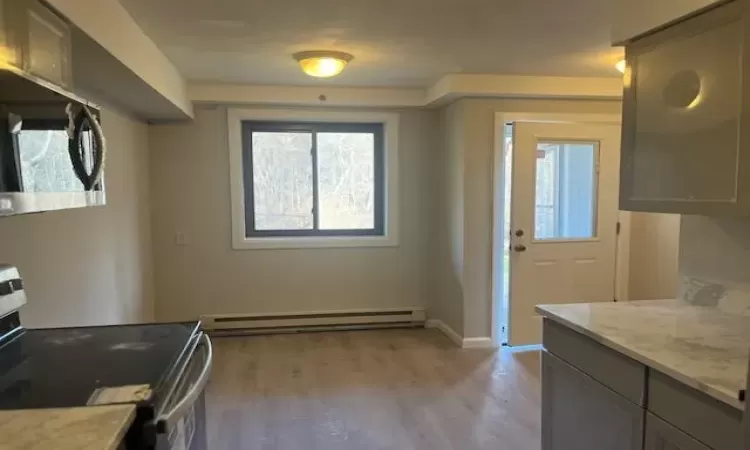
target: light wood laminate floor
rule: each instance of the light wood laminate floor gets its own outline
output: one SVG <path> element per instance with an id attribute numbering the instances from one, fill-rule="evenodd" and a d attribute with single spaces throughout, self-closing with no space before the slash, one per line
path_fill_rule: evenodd
<path id="1" fill-rule="evenodd" d="M 214 450 L 366 450 L 374 449 L 413 450 L 540 450 L 540 405 L 539 352 L 514 353 L 507 350 L 460 350 L 437 330 L 415 329 L 318 333 L 222 338 L 214 338 L 215 366 L 207 394 L 209 449 Z"/>

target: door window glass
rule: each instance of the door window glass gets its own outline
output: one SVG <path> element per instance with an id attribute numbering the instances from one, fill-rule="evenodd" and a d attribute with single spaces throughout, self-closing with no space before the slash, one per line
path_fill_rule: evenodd
<path id="1" fill-rule="evenodd" d="M 534 236 L 535 240 L 589 239 L 596 236 L 597 187 L 598 143 L 565 143 L 540 141 L 537 146 L 536 155 L 535 219 Z"/>

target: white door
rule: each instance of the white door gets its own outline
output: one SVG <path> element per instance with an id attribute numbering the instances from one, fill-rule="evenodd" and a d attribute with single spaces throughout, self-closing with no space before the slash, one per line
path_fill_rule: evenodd
<path id="1" fill-rule="evenodd" d="M 616 248 L 619 193 L 619 167 L 620 127 L 616 125 L 528 123 L 516 123 L 514 132 L 510 240 L 510 292 L 508 334 L 510 346 L 541 344 L 541 320 L 534 310 L 537 304 L 604 302 L 614 301 Z"/>

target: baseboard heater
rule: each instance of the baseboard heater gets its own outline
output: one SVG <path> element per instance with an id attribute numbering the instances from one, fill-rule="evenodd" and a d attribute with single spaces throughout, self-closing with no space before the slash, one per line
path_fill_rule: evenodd
<path id="1" fill-rule="evenodd" d="M 288 333 L 322 331 L 412 327 L 424 327 L 426 318 L 424 308 L 406 308 L 402 309 L 385 309 L 296 313 L 264 314 L 251 314 L 207 315 L 201 317 L 203 327 L 213 335 L 258 334 Z"/>

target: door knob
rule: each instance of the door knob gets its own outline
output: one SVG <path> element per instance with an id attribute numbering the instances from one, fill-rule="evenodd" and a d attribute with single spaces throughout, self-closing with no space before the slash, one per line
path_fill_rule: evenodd
<path id="1" fill-rule="evenodd" d="M 526 245 L 518 244 L 513 246 L 513 250 L 517 252 L 525 252 L 527 249 Z"/>

